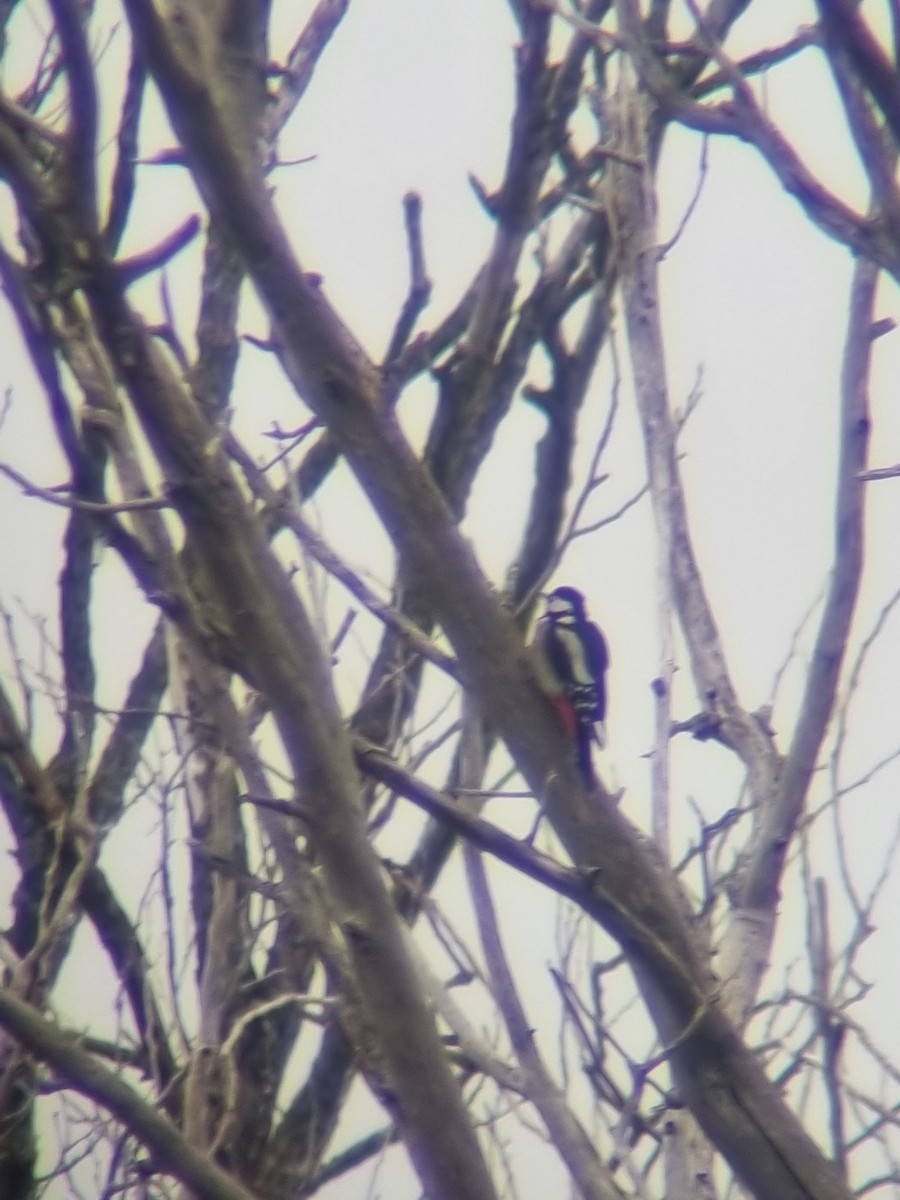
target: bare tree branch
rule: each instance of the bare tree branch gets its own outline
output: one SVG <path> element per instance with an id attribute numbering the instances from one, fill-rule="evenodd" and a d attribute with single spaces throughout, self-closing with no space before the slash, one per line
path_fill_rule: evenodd
<path id="1" fill-rule="evenodd" d="M 311 272 L 293 254 L 307 210 L 291 208 L 289 238 L 272 201 L 278 137 L 315 71 L 342 68 L 326 51 L 349 4 L 320 0 L 282 66 L 269 49 L 291 7 L 264 0 L 209 0 L 194 6 L 129 0 L 114 32 L 103 6 L 53 0 L 44 30 L 32 29 L 27 8 L 0 0 L 0 46 L 17 98 L 0 97 L 0 169 L 10 201 L 0 272 L 34 377 L 20 384 L 14 332 L 9 392 L 0 407 L 8 480 L 48 477 L 15 437 L 24 425 L 64 453 L 63 486 L 41 491 L 69 511 L 62 520 L 6 487 L 10 507 L 52 530 L 36 574 L 60 555 L 59 622 L 28 594 L 0 602 L 11 685 L 0 689 L 0 797 L 13 851 L 14 921 L 0 948 L 7 977 L 42 1006 L 63 962 L 97 962 L 95 940 L 71 936 L 86 915 L 107 954 L 96 966 L 119 987 L 112 1032 L 92 1026 L 77 1050 L 92 1049 L 248 1192 L 288 1200 L 315 1187 L 358 1078 L 389 1115 L 388 1136 L 405 1144 L 364 1169 L 413 1165 L 434 1196 L 491 1196 L 488 1178 L 517 1187 L 510 1147 L 537 1142 L 587 1194 L 692 1197 L 751 1187 L 760 1200 L 839 1200 L 877 1184 L 860 1168 L 873 1146 L 893 1174 L 891 1088 L 899 1077 L 870 1017 L 868 960 L 900 845 L 892 808 L 879 861 L 858 866 L 848 806 L 888 796 L 898 751 L 891 743 L 858 760 L 857 729 L 886 646 L 884 616 L 860 634 L 831 592 L 799 730 L 786 725 L 804 663 L 807 620 L 789 648 L 776 710 L 745 711 L 726 656 L 737 610 L 723 608 L 721 633 L 706 592 L 715 582 L 692 546 L 677 440 L 683 421 L 666 396 L 655 205 L 694 139 L 666 136 L 677 122 L 748 142 L 828 234 L 896 272 L 900 241 L 893 136 L 872 77 L 869 17 L 821 1 L 821 23 L 739 58 L 729 31 L 751 0 L 686 1 L 692 34 L 670 0 L 538 0 L 513 5 L 520 35 L 508 153 L 500 176 L 476 187 L 488 236 L 481 263 L 433 332 L 416 333 L 428 288 L 419 204 L 406 201 L 409 286 L 384 362 L 372 362 L 327 297 L 328 242 Z M 622 738 L 627 798 L 584 788 L 522 641 L 542 579 L 568 569 L 602 613 L 601 591 L 642 590 L 623 624 L 610 626 L 617 730 L 635 731 L 651 714 L 632 677 L 647 614 L 644 490 L 651 490 L 664 574 L 685 636 L 664 650 L 658 701 L 657 764 L 677 763 L 668 824 L 669 780 L 658 774 L 652 823 L 674 866 L 629 821 L 647 816 L 646 766 Z M 136 1127 L 39 1068 L 37 1054 L 0 1028 L 0 1192 L 34 1190 L 42 1085 L 61 1129 L 55 1172 L 74 1193 L 93 1167 L 103 1194 L 192 1187 L 157 1179 Z M 476 845 L 543 886 L 516 885 L 557 916 L 556 1012 L 532 1031 L 500 930 Z M 797 101 L 781 83 L 816 75 L 811 92 L 844 102 L 835 150 L 858 153 L 873 187 L 872 212 L 858 213 L 813 176 L 785 135 Z M 194 232 L 190 221 L 152 250 L 122 259 L 126 223 L 137 245 L 152 203 L 138 161 L 179 165 L 178 184 L 197 188 L 207 229 L 202 278 L 185 277 L 186 256 L 152 288 L 142 281 Z M 477 519 L 494 468 L 514 470 L 524 536 L 501 593 L 478 564 L 489 542 Z M 470 860 L 490 972 L 481 970 L 450 890 L 431 894 L 460 838 Z M 834 588 L 858 548 L 860 497 L 873 473 L 851 452 L 845 439 Z M 808 954 L 761 989 L 778 911 L 792 921 L 798 872 L 806 888 Z M 591 386 L 616 304 L 622 307 L 635 363 L 606 397 Z M 358 511 L 383 522 L 397 570 L 389 601 L 365 580 L 383 577 L 382 539 L 333 552 Z M 143 598 L 163 613 L 130 685 L 109 652 L 143 623 Z M 472 1020 L 487 987 L 500 1001 L 521 1065 L 511 1065 Z M 690 720 L 672 721 L 669 705 L 685 649 L 698 696 Z M 650 482 L 631 481 L 639 426 L 629 407 L 634 376 Z M 831 838 L 838 868 L 827 907 L 813 886 Z M 318 490 L 339 458 L 361 487 Z M 128 851 L 125 879 L 120 840 L 152 829 L 152 853 Z M 706 306 L 706 279 L 680 313 L 692 331 Z M 890 326 L 856 316 L 859 352 Z M 834 713 L 830 774 L 812 775 Z M 838 1169 L 812 1145 L 827 1120 Z M 251 373 L 264 366 L 284 374 L 265 395 Z M 242 332 L 241 320 L 262 310 L 264 337 Z M 839 26 L 847 15 L 864 35 L 854 51 Z M 818 47 L 827 69 L 806 72 L 805 46 Z M 797 759 L 793 783 L 776 748 L 783 739 Z M 39 756 L 48 732 L 62 749 L 48 765 Z M 312 193 L 333 186 L 324 172 L 308 172 Z M 696 216 L 707 222 L 718 197 L 711 190 Z M 350 1159 L 386 1146 L 382 1130 Z"/>
<path id="2" fill-rule="evenodd" d="M 531 682 L 510 623 L 499 614 L 470 553 L 449 523 L 446 505 L 403 440 L 393 420 L 378 407 L 379 379 L 362 351 L 300 269 L 262 191 L 236 159 L 211 101 L 197 97 L 196 81 L 186 76 L 167 46 L 165 31 L 143 3 L 131 0 L 128 9 L 187 146 L 203 165 L 206 193 L 213 210 L 227 222 L 298 375 L 304 397 L 326 421 L 393 536 L 402 559 L 412 566 L 459 656 L 467 682 L 487 706 L 574 858 L 599 865 L 596 880 L 606 911 L 606 922 L 667 995 L 671 1039 L 682 1039 L 675 1055 L 700 1119 L 718 1137 L 740 1171 L 761 1187 L 787 1195 L 845 1196 L 845 1189 L 764 1079 L 752 1059 L 718 1013 L 708 1007 L 697 945 L 680 916 L 681 902 L 613 807 L 602 798 L 594 811 L 581 790 L 548 707 Z M 183 406 L 168 404 L 158 371 L 138 342 L 129 354 L 142 369 L 125 371 L 137 406 L 161 452 L 195 474 L 203 461 L 186 452 L 175 436 Z M 743 1098 L 738 1111 L 714 1104 L 711 1071 L 718 1078 L 726 1045 Z M 186 487 L 179 506 L 188 523 L 222 520 L 208 510 L 207 495 L 226 484 L 223 478 L 201 495 Z M 234 522 L 243 519 L 229 504 L 229 563 L 232 585 L 237 577 Z M 266 687 L 275 699 L 294 691 L 281 666 Z M 310 746 L 297 762 L 299 780 L 307 778 Z M 110 297 L 94 292 L 100 324 Z M 264 561 L 254 547 L 252 572 L 258 578 Z M 281 729 L 289 745 L 294 729 L 284 721 Z M 418 515 L 414 529 L 402 517 L 411 511 Z M 245 611 L 256 610 L 262 598 L 257 592 Z M 267 657 L 259 663 L 268 675 L 274 665 Z M 790 1178 L 784 1173 L 785 1154 L 792 1163 Z M 338 811 L 342 807 L 335 792 L 329 803 Z M 289 707 L 303 710 L 296 696 Z M 798 1186 L 798 1169 L 807 1180 Z"/>
<path id="3" fill-rule="evenodd" d="M 274 104 L 268 114 L 266 126 L 266 139 L 272 144 L 299 102 L 309 85 L 319 61 L 349 7 L 349 0 L 319 0 L 316 7 L 290 51 L 282 75 L 282 81 Z"/>
<path id="4" fill-rule="evenodd" d="M 55 1072 L 83 1094 L 97 1101 L 144 1141 L 153 1154 L 155 1167 L 172 1174 L 205 1200 L 252 1200 L 252 1195 L 192 1146 L 156 1108 L 130 1087 L 119 1074 L 102 1065 L 96 1058 L 80 1047 L 78 1035 L 64 1031 L 6 990 L 0 988 L 0 1023 L 40 1059 L 50 1064 Z"/>
<path id="5" fill-rule="evenodd" d="M 117 252 L 129 217 L 134 196 L 139 143 L 138 135 L 146 82 L 146 71 L 139 48 L 132 46 L 122 108 L 122 116 L 117 134 L 117 157 L 111 184 L 104 236 L 112 254 Z"/>
<path id="6" fill-rule="evenodd" d="M 898 79 L 896 65 L 891 63 L 856 6 L 846 0 L 816 0 L 825 30 L 834 34 L 854 64 L 859 76 L 863 80 L 882 112 L 892 132 L 896 147 L 900 147 L 900 83 Z"/>
<path id="7" fill-rule="evenodd" d="M 788 847 L 802 808 L 832 709 L 845 649 L 848 629 L 855 609 L 863 563 L 865 486 L 860 476 L 865 469 L 869 436 L 868 377 L 872 343 L 871 332 L 878 266 L 861 259 L 854 274 L 841 387 L 841 445 L 835 513 L 835 554 L 833 570 L 799 718 L 773 802 L 765 807 L 742 887 L 740 909 L 772 911 L 777 903 L 778 886 Z"/>
<path id="8" fill-rule="evenodd" d="M 97 222 L 97 184 L 95 172 L 98 113 L 95 77 L 85 30 L 87 13 L 72 0 L 49 0 L 65 62 L 71 119 L 67 133 L 66 153 L 69 202 L 77 208 L 85 224 L 92 228 Z"/>
<path id="9" fill-rule="evenodd" d="M 585 1200 L 621 1200 L 622 1194 L 547 1069 L 535 1043 L 534 1032 L 528 1020 L 506 956 L 486 869 L 480 853 L 473 843 L 467 842 L 464 848 L 465 867 L 492 989 L 507 1028 L 511 1043 L 524 1075 L 527 1092 L 546 1125 L 550 1135 L 571 1172 L 572 1177 Z M 463 785 L 472 788 L 480 785 L 486 762 L 483 750 L 469 747 L 464 755 Z M 472 742 L 481 740 L 477 719 L 473 715 L 463 727 Z"/>

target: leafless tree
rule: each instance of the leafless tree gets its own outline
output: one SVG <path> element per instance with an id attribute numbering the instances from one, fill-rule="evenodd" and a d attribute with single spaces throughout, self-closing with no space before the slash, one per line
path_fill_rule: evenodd
<path id="1" fill-rule="evenodd" d="M 458 1200 L 527 1193 L 522 1160 L 582 1197 L 727 1197 L 833 1200 L 897 1188 L 900 1060 L 862 1004 L 872 985 L 864 950 L 895 868 L 897 746 L 867 751 L 862 768 L 848 746 L 873 662 L 890 639 L 898 592 L 863 572 L 866 501 L 896 470 L 869 466 L 870 370 L 890 321 L 878 312 L 879 285 L 900 273 L 900 200 L 894 171 L 900 135 L 900 6 L 882 22 L 851 0 L 819 0 L 806 26 L 745 53 L 736 34 L 768 6 L 747 1 L 513 0 L 515 90 L 506 161 L 496 186 L 473 180 L 491 244 L 467 287 L 430 325 L 427 214 L 415 192 L 396 199 L 405 224 L 409 285 L 383 356 L 372 356 L 329 299 L 329 280 L 297 255 L 303 214 L 286 220 L 278 199 L 285 174 L 306 169 L 281 153 L 286 135 L 354 15 L 348 0 L 317 0 L 281 44 L 295 7 L 247 0 L 0 3 L 5 86 L 0 93 L 0 173 L 8 202 L 0 227 L 4 346 L 22 345 L 27 381 L 7 386 L 4 422 L 22 414 L 45 449 L 38 472 L 0 448 L 4 513 L 41 515 L 41 556 L 59 566 L 57 598 L 39 612 L 15 599 L 30 554 L 11 528 L 3 550 L 4 669 L 0 691 L 0 793 L 12 857 L 0 1000 L 0 1195 L 16 1200 L 42 1195 L 266 1197 L 337 1194 L 390 1170 L 392 1193 Z M 734 679 L 733 648 L 760 633 L 719 625 L 692 530 L 680 443 L 702 388 L 679 410 L 670 393 L 660 276 L 700 197 L 667 242 L 657 223 L 661 156 L 674 137 L 703 148 L 699 187 L 723 144 L 741 141 L 852 267 L 841 378 L 822 403 L 840 429 L 833 506 L 830 574 L 783 663 L 797 697 L 751 710 Z M 644 692 L 653 738 L 647 796 L 586 786 L 525 646 L 540 590 L 588 545 L 609 574 L 630 569 L 604 539 L 633 521 L 656 564 L 655 669 Z M 861 208 L 817 178 L 771 113 L 766 89 L 813 54 L 824 64 L 870 196 Z M 501 581 L 480 566 L 478 522 L 461 523 L 490 471 L 532 479 L 520 539 Z M 858 870 L 847 813 L 879 803 L 879 850 Z M 142 240 L 164 188 L 185 188 L 179 222 L 153 246 Z M 645 474 L 632 480 L 617 458 L 627 420 L 642 437 Z M 552 931 L 553 962 L 530 960 L 521 912 Z M 105 996 L 89 1019 L 67 1015 L 75 979 Z M 692 800 L 690 778 L 717 777 L 718 810 Z M 203 252 L 196 296 L 170 279 Z M 503 440 L 525 413 L 541 433 Z M 618 499 L 600 507 L 609 478 L 626 481 Z M 138 664 L 117 698 L 122 659 Z"/>

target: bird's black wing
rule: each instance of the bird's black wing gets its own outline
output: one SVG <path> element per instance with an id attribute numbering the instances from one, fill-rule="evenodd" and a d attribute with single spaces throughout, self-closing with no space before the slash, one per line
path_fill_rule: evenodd
<path id="1" fill-rule="evenodd" d="M 596 702 L 593 720 L 601 722 L 605 720 L 607 703 L 605 676 L 609 663 L 609 654 L 605 640 L 599 628 L 595 624 L 588 622 L 584 630 L 584 645 L 591 672 L 596 682 L 595 690 Z"/>

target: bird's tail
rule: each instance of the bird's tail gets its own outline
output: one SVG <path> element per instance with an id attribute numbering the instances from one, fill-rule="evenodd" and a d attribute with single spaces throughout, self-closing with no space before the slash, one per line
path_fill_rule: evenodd
<path id="1" fill-rule="evenodd" d="M 578 764 L 580 772 L 587 788 L 592 789 L 596 786 L 597 781 L 592 759 L 592 750 L 594 742 L 598 740 L 594 727 L 591 723 L 585 722 L 579 725 L 578 736 Z"/>

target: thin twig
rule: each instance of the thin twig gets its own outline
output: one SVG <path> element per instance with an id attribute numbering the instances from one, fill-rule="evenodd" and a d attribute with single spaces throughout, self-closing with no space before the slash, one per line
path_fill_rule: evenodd
<path id="1" fill-rule="evenodd" d="M 172 507 L 171 502 L 167 497 L 148 497 L 122 501 L 115 503 L 103 503 L 83 500 L 74 496 L 67 490 L 63 492 L 57 489 L 40 487 L 8 464 L 0 462 L 0 473 L 6 476 L 21 487 L 24 494 L 30 496 L 42 499 L 51 504 L 70 510 L 78 510 L 101 515 L 106 515 L 145 510 L 159 510 Z"/>
<path id="2" fill-rule="evenodd" d="M 408 250 L 410 282 L 408 294 L 397 320 L 384 360 L 385 368 L 390 369 L 407 343 L 420 314 L 427 305 L 430 298 L 432 285 L 426 271 L 422 236 L 421 219 L 422 201 L 416 192 L 409 192 L 403 198 L 404 216 Z"/>
<path id="3" fill-rule="evenodd" d="M 657 248 L 657 261 L 662 262 L 681 238 L 700 201 L 708 175 L 708 166 L 709 134 L 703 134 L 701 141 L 701 152 L 697 180 L 694 192 L 685 209 L 672 236 Z"/>
<path id="4" fill-rule="evenodd" d="M 117 261 L 117 270 L 123 282 L 126 286 L 164 266 L 193 240 L 201 228 L 200 218 L 196 214 L 192 214 L 156 246 L 139 254 Z"/>
<path id="5" fill-rule="evenodd" d="M 856 478 L 866 482 L 892 478 L 900 476 L 900 464 L 896 464 L 890 467 L 880 468 L 875 468 L 860 472 Z"/>

